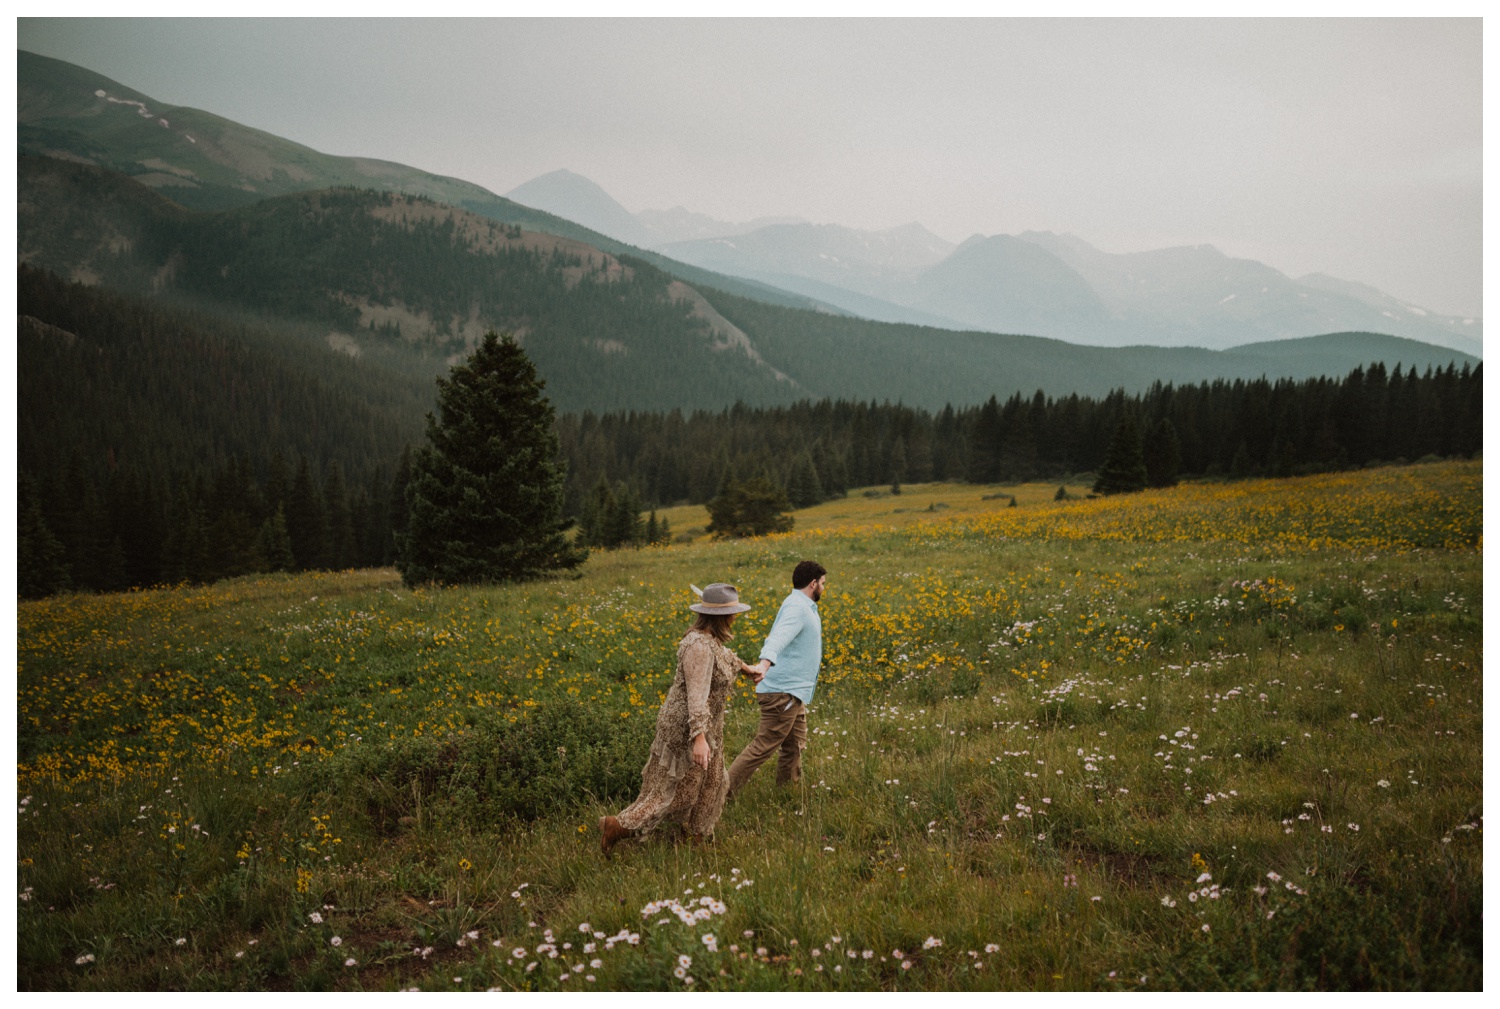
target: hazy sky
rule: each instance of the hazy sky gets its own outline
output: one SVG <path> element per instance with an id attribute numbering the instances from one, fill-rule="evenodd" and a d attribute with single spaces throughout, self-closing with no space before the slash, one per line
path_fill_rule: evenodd
<path id="1" fill-rule="evenodd" d="M 1035 230 L 1070 231 L 1112 253 L 1205 242 L 1297 275 L 1315 270 L 1368 283 L 1425 308 L 1468 316 L 1482 313 L 1481 25 L 1479 20 L 955 20 L 913 21 L 573 20 L 403 21 L 18 19 L 18 47 L 84 65 L 168 104 L 198 107 L 328 152 L 384 158 L 472 181 L 502 193 L 544 172 L 565 167 L 593 179 L 631 211 L 679 206 L 733 221 L 780 214 L 874 230 L 917 220 L 945 238 Z"/>

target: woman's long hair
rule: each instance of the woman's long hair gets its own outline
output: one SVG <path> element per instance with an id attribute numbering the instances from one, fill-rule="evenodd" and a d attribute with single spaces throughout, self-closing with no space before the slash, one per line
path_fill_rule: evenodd
<path id="1" fill-rule="evenodd" d="M 721 643 L 726 643 L 734 637 L 730 629 L 731 618 L 736 614 L 704 614 L 695 612 L 696 618 L 689 629 L 693 631 L 699 631 L 709 634 Z"/>

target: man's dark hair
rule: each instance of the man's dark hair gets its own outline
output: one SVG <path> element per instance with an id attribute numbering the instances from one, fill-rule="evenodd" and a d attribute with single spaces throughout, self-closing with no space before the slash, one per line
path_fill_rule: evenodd
<path id="1" fill-rule="evenodd" d="M 795 589 L 802 589 L 826 574 L 826 569 L 815 561 L 802 560 L 795 568 L 792 575 L 792 584 Z"/>

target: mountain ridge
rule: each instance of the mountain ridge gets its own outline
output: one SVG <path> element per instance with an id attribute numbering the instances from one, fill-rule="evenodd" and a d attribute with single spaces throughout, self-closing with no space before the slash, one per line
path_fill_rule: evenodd
<path id="1" fill-rule="evenodd" d="M 713 275 L 693 265 L 675 263 L 651 250 L 639 249 L 560 217 L 505 199 L 476 184 L 373 158 L 329 155 L 205 111 L 166 104 L 76 64 L 17 50 L 18 152 L 100 166 L 125 175 L 191 209 L 214 211 L 246 206 L 268 196 L 339 186 L 379 189 L 420 195 L 500 221 L 585 242 L 612 253 L 629 252 L 690 283 L 705 283 L 777 304 L 833 310 L 837 308 L 740 278 Z M 242 161 L 254 170 L 248 175 L 238 169 Z"/>
<path id="2" fill-rule="evenodd" d="M 710 256 L 686 243 L 666 243 L 671 255 L 653 248 L 650 229 L 591 181 L 563 169 L 548 175 L 574 189 L 586 189 L 640 245 L 492 193 L 476 185 L 379 159 L 331 156 L 199 110 L 167 105 L 82 67 L 18 50 L 18 148 L 23 152 L 101 165 L 127 174 L 189 208 L 215 210 L 247 205 L 271 195 L 345 185 L 412 193 L 504 222 L 580 240 L 609 253 L 634 255 L 686 282 L 789 307 L 951 328 L 1015 329 L 1097 345 L 1207 346 L 1222 349 L 1248 342 L 1349 330 L 1393 333 L 1481 356 L 1482 321 L 1442 316 L 1356 283 L 1314 274 L 1295 281 L 1260 263 L 1233 259 L 1205 246 L 1116 255 L 1100 252 L 1079 238 L 1031 231 L 1012 237 L 1041 246 L 1075 270 L 1093 290 L 1092 297 L 1049 273 L 1052 292 L 1071 290 L 1072 297 L 1041 306 L 1025 290 L 1031 274 L 962 269 L 929 261 L 948 243 L 913 223 L 874 233 L 832 225 L 778 222 L 732 235 L 745 247 L 796 236 L 790 247 L 771 249 L 754 263 L 716 247 Z M 974 236 L 945 254 L 961 263 L 977 245 L 1001 236 Z M 1189 279 L 1164 277 L 1163 264 L 1179 264 Z M 889 247 L 884 258 L 867 253 L 883 243 Z M 1106 304 L 1108 319 L 1100 319 L 1095 298 Z M 712 226 L 712 219 L 699 214 L 693 226 Z M 1026 260 L 1019 254 L 997 260 L 1016 265 Z"/>
<path id="3" fill-rule="evenodd" d="M 209 213 L 183 209 L 140 183 L 98 167 L 24 156 L 18 160 L 18 255 L 22 262 L 69 277 L 236 317 L 249 314 L 385 366 L 441 372 L 489 326 L 519 333 L 560 410 L 659 410 L 783 404 L 804 399 L 890 400 L 937 408 L 1023 393 L 1104 395 L 1117 388 L 1140 390 L 1154 383 L 1338 375 L 1391 352 L 1410 364 L 1472 363 L 1456 352 L 1372 336 L 1284 361 L 1273 346 L 1242 354 L 1187 348 L 1090 348 L 1052 339 L 883 323 L 775 305 L 707 287 L 693 287 L 636 257 L 500 222 L 416 196 L 349 189 L 290 194 L 232 210 Z"/>
<path id="4" fill-rule="evenodd" d="M 697 236 L 653 246 L 676 261 L 814 296 L 840 309 L 883 321 L 907 321 L 1008 332 L 1023 324 L 1031 333 L 1100 346 L 1135 345 L 1231 347 L 1247 341 L 1297 337 L 1337 329 L 1392 332 L 1481 356 L 1483 330 L 1479 320 L 1445 315 L 1411 305 L 1364 284 L 1313 273 L 1294 280 L 1266 263 L 1230 256 L 1210 244 L 1186 245 L 1128 253 L 1104 253 L 1076 235 L 1027 230 L 1014 236 L 974 234 L 955 246 L 915 222 L 877 232 L 809 222 L 768 223 L 758 228 L 721 222 L 678 208 L 697 222 Z M 972 248 L 1002 237 L 1021 239 L 1045 249 L 1075 271 L 1092 290 L 1050 313 L 1017 303 L 1029 274 L 977 273 L 970 267 L 967 283 L 953 283 L 962 267 L 941 268 L 943 258 L 972 261 Z M 566 174 L 570 182 L 545 207 L 565 217 L 590 218 L 593 201 L 606 200 L 618 222 L 629 213 L 593 182 L 572 173 L 552 173 L 542 180 Z M 644 212 L 614 228 L 620 234 L 659 219 Z M 995 288 L 1011 288 L 1012 298 L 996 297 Z M 1107 307 L 1101 316 L 1095 298 Z"/>
<path id="5" fill-rule="evenodd" d="M 585 177 L 563 168 L 532 179 L 504 194 L 505 198 L 520 204 L 549 212 L 573 221 L 600 233 L 635 246 L 645 248 L 651 245 L 651 234 L 631 213 L 613 199 L 604 189 Z"/>

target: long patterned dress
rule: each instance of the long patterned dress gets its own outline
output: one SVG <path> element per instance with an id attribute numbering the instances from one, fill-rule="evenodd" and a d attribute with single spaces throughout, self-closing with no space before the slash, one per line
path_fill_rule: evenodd
<path id="1" fill-rule="evenodd" d="M 736 674 L 740 671 L 740 660 L 731 650 L 706 633 L 690 630 L 679 643 L 676 673 L 658 717 L 656 733 L 643 774 L 642 790 L 637 800 L 618 814 L 619 824 L 637 832 L 648 832 L 666 819 L 683 824 L 692 835 L 710 837 L 722 811 L 727 791 L 727 776 L 723 756 L 723 741 L 726 701 Z M 692 739 L 702 732 L 711 748 L 707 770 L 692 763 Z"/>

